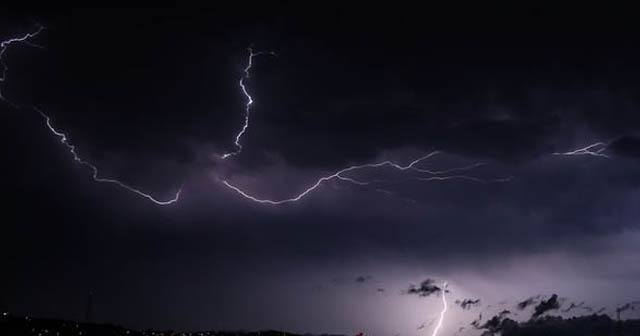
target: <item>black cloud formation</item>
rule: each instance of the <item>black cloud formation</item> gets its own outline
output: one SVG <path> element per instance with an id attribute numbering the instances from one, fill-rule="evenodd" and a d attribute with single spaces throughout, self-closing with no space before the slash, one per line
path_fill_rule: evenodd
<path id="1" fill-rule="evenodd" d="M 482 336 L 489 336 L 499 334 L 506 328 L 510 328 L 515 322 L 509 319 L 504 318 L 510 313 L 504 311 L 499 314 L 486 321 L 484 324 L 480 325 L 471 323 L 476 329 L 483 330 Z"/>
<path id="2" fill-rule="evenodd" d="M 640 308 L 640 301 L 631 301 L 633 302 L 629 302 L 617 308 L 616 309 L 616 313 L 619 319 L 621 313 L 629 310 L 634 311 L 639 308 Z"/>
<path id="3" fill-rule="evenodd" d="M 365 276 L 360 276 L 356 277 L 355 281 L 358 283 L 364 283 L 372 279 L 373 277 L 371 275 L 367 275 Z"/>
<path id="4" fill-rule="evenodd" d="M 640 136 L 635 135 L 633 136 L 623 136 L 613 141 L 608 147 L 615 153 L 619 155 L 636 159 L 640 161 Z"/>
<path id="5" fill-rule="evenodd" d="M 615 321 L 606 315 L 598 315 L 594 315 L 565 319 L 558 317 L 546 317 L 539 319 L 518 323 L 509 319 L 503 321 L 499 328 L 502 336 L 542 336 L 553 335 L 574 336 L 597 335 L 636 335 L 640 334 L 640 320 L 636 319 L 632 320 Z"/>
<path id="6" fill-rule="evenodd" d="M 483 316 L 481 312 L 478 317 L 471 322 L 470 325 L 477 329 L 480 329 L 481 327 L 481 323 Z"/>
<path id="7" fill-rule="evenodd" d="M 504 258 L 570 245 L 581 248 L 583 234 L 612 233 L 635 223 L 640 171 L 633 160 L 548 156 L 551 152 L 572 150 L 596 141 L 612 141 L 606 151 L 623 157 L 638 157 L 640 51 L 637 47 L 638 26 L 599 27 L 590 16 L 585 20 L 597 35 L 574 23 L 580 15 L 545 17 L 542 22 L 520 25 L 521 17 L 500 11 L 422 11 L 396 25 L 386 12 L 378 17 L 332 13 L 295 14 L 290 9 L 272 16 L 247 5 L 242 10 L 177 13 L 172 9 L 108 10 L 66 10 L 35 18 L 49 28 L 36 42 L 46 47 L 46 52 L 23 45 L 6 53 L 10 73 L 3 85 L 3 94 L 20 102 L 38 104 L 68 134 L 80 152 L 104 169 L 105 177 L 117 177 L 163 194 L 185 179 L 184 202 L 161 210 L 125 192 L 91 182 L 90 172 L 79 169 L 37 116 L 2 105 L 2 144 L 2 157 L 13 158 L 2 165 L 3 192 L 11 197 L 5 202 L 0 254 L 18 256 L 5 268 L 1 281 L 9 300 L 26 306 L 51 306 L 47 297 L 31 294 L 51 271 L 42 264 L 66 270 L 46 284 L 65 297 L 73 297 L 93 279 L 104 284 L 123 316 L 134 316 L 139 310 L 130 301 L 147 302 L 174 280 L 187 297 L 198 298 L 198 286 L 187 286 L 178 275 L 192 272 L 191 268 L 149 285 L 148 291 L 137 291 L 135 286 L 109 287 L 109 275 L 137 270 L 130 280 L 144 282 L 150 277 L 138 268 L 141 260 L 161 255 L 148 251 L 172 251 L 163 266 L 179 268 L 199 260 L 205 265 L 220 262 L 266 258 L 286 266 L 299 256 L 310 265 L 398 250 L 408 257 L 438 262 L 459 254 L 462 268 L 483 261 L 495 266 Z M 269 198 L 294 193 L 324 174 L 347 165 L 398 155 L 398 161 L 409 162 L 413 154 L 398 154 L 399 149 L 418 152 L 435 149 L 462 155 L 461 161 L 488 161 L 485 173 L 493 177 L 503 170 L 517 177 L 512 183 L 485 185 L 463 182 L 402 185 L 402 195 L 418 201 L 409 207 L 386 195 L 340 181 L 329 183 L 305 200 L 289 207 L 258 206 L 221 186 L 209 176 L 224 170 L 246 189 Z M 246 47 L 254 40 L 256 50 L 277 50 L 279 58 L 258 58 L 247 85 L 255 101 L 241 155 L 219 164 L 214 154 L 236 149 L 232 142 L 243 122 L 245 98 L 237 85 L 247 61 Z M 408 291 L 421 297 L 439 293 L 440 287 L 429 281 Z M 77 306 L 70 301 L 53 313 L 75 314 Z M 4 37 L 26 30 L 14 25 L 1 30 Z M 197 324 L 204 317 L 186 311 L 184 320 Z M 147 313 L 139 317 L 141 324 L 164 317 Z M 441 27 L 466 25 L 472 29 L 455 33 Z M 449 165 L 438 160 L 424 163 L 428 169 Z M 274 162 L 276 178 L 262 170 Z M 514 309 L 525 309 L 539 302 L 531 299 Z M 171 161 L 165 174 L 155 162 Z M 245 279 L 241 271 L 233 271 L 228 279 Z M 586 253 L 600 253 L 599 247 L 584 247 Z M 89 252 L 83 245 L 97 237 Z M 516 17 L 517 26 L 504 21 Z M 123 235 L 121 227 L 134 228 Z"/>
<path id="8" fill-rule="evenodd" d="M 455 303 L 461 307 L 463 309 L 469 309 L 480 305 L 480 299 L 465 299 L 461 300 L 456 300 Z"/>
<path id="9" fill-rule="evenodd" d="M 540 297 L 540 295 L 536 295 L 538 296 L 528 298 L 525 300 L 518 303 L 516 307 L 520 310 L 524 310 L 525 309 L 529 306 L 538 302 L 538 300 Z"/>
<path id="10" fill-rule="evenodd" d="M 548 311 L 552 310 L 556 310 L 560 308 L 560 304 L 558 301 L 558 295 L 554 294 L 547 300 L 543 300 L 536 306 L 533 315 L 532 313 L 532 318 L 537 318 Z"/>
<path id="11" fill-rule="evenodd" d="M 507 310 L 504 310 L 502 311 L 497 315 L 501 318 L 505 318 L 506 316 L 511 314 L 511 311 Z"/>
<path id="12" fill-rule="evenodd" d="M 410 146 L 426 150 L 436 148 L 461 154 L 524 162 L 560 149 L 565 145 L 557 140 L 575 124 L 583 123 L 603 138 L 617 137 L 637 131 L 638 117 L 634 112 L 637 102 L 631 92 L 610 90 L 601 82 L 618 80 L 619 85 L 632 92 L 634 87 L 627 77 L 612 78 L 600 69 L 607 66 L 606 49 L 612 56 L 634 58 L 636 50 L 626 50 L 621 42 L 614 48 L 596 48 L 593 40 L 572 39 L 576 49 L 558 49 L 557 43 L 571 38 L 572 30 L 554 34 L 538 33 L 545 37 L 518 44 L 508 53 L 501 47 L 504 36 L 488 29 L 487 34 L 475 39 L 458 37 L 457 48 L 451 48 L 437 37 L 417 36 L 409 18 L 398 29 L 404 29 L 402 43 L 382 33 L 373 45 L 395 52 L 380 54 L 372 51 L 368 44 L 372 31 L 386 31 L 376 20 L 359 16 L 357 29 L 347 20 L 320 33 L 315 30 L 312 19 L 299 20 L 293 16 L 280 23 L 300 28 L 292 31 L 266 31 L 261 43 L 282 53 L 278 59 L 258 62 L 250 83 L 256 103 L 251 126 L 245 137 L 246 162 L 258 162 L 267 153 L 277 153 L 288 162 L 301 167 L 337 167 L 348 163 L 372 160 L 381 150 Z M 198 61 L 194 65 L 168 57 L 149 60 L 148 67 L 169 68 L 168 76 L 150 84 L 148 78 L 132 78 L 129 87 L 117 89 L 104 85 L 109 94 L 74 97 L 80 106 L 103 106 L 94 113 L 106 119 L 115 103 L 111 97 L 131 98 L 133 104 L 158 112 L 154 126 L 134 116 L 128 120 L 121 135 L 138 141 L 117 138 L 85 116 L 78 131 L 93 127 L 103 150 L 134 151 L 126 146 L 136 143 L 139 150 L 152 147 L 154 156 L 187 156 L 180 161 L 193 161 L 193 152 L 174 144 L 168 149 L 162 140 L 171 137 L 215 142 L 219 146 L 230 146 L 243 114 L 227 112 L 241 110 L 243 103 L 234 85 L 238 74 L 228 69 L 221 80 L 201 77 L 202 64 L 229 61 L 218 55 L 214 58 L 198 45 L 200 38 L 212 35 L 205 29 L 195 29 L 196 18 L 186 16 L 156 25 L 147 35 L 162 35 L 163 30 L 174 32 L 189 55 Z M 82 26 L 88 31 L 76 32 L 87 45 L 77 46 L 67 43 L 69 63 L 87 64 L 79 52 L 83 47 L 99 51 L 101 41 L 121 41 L 129 52 L 130 61 L 141 61 L 135 53 L 139 40 L 130 41 L 125 33 L 135 27 L 140 31 L 140 12 L 119 15 L 122 28 L 112 27 L 110 20 L 85 14 L 98 22 L 89 26 L 81 13 L 62 24 L 51 17 L 61 38 Z M 172 125 L 173 110 L 199 98 L 204 101 L 193 109 L 225 111 L 209 115 L 190 112 L 193 121 Z M 149 98 L 180 75 L 193 86 L 180 87 L 160 101 Z M 115 82 L 120 66 L 115 58 L 96 71 L 95 77 Z M 92 80 L 79 68 L 66 70 L 54 78 Z M 200 97 L 208 84 L 223 95 L 236 98 L 223 101 Z M 157 48 L 167 54 L 175 40 L 164 41 L 159 36 Z M 593 86 L 562 86 L 557 83 L 579 83 L 585 76 L 593 80 Z M 242 47 L 222 45 L 226 49 L 243 62 Z M 215 19 L 236 32 L 231 15 Z M 590 66 L 580 70 L 570 67 L 577 57 Z M 293 47 L 298 40 L 309 41 L 309 46 L 301 51 Z M 408 52 L 424 45 L 429 45 L 429 52 Z M 151 139 L 143 141 L 135 136 L 136 129 Z M 176 21 L 191 22 L 181 30 L 176 28 Z M 175 15 L 157 10 L 153 13 L 161 17 Z M 70 95 L 51 93 L 58 101 Z M 563 57 L 549 59 L 548 54 L 562 53 Z M 43 83 L 49 92 L 55 83 Z M 358 62 L 363 54 L 367 54 L 367 62 Z M 170 68 L 171 61 L 179 63 L 180 67 Z M 269 22 L 269 16 L 261 12 L 260 17 Z M 93 26 L 109 26 L 102 32 Z M 71 104 L 55 101 L 62 108 Z M 561 30 L 566 22 L 555 22 Z M 620 39 L 632 37 L 627 31 Z M 554 71 L 564 63 L 563 72 Z M 361 41 L 357 46 L 346 41 Z M 185 37 L 196 33 L 194 40 Z M 581 48 L 594 51 L 585 54 Z M 621 149 L 621 153 L 634 153 Z"/>
<path id="13" fill-rule="evenodd" d="M 584 301 L 582 301 L 579 303 L 571 302 L 569 306 L 561 311 L 565 313 L 568 312 L 569 312 L 575 309 L 582 309 L 588 312 L 592 312 L 593 310 L 593 308 L 588 306 L 586 306 Z"/>
<path id="14" fill-rule="evenodd" d="M 434 284 L 435 280 L 431 279 L 427 279 L 421 282 L 420 286 L 411 285 L 406 292 L 408 294 L 417 295 L 421 297 L 426 297 L 432 294 L 436 294 L 442 291 L 441 287 Z"/>

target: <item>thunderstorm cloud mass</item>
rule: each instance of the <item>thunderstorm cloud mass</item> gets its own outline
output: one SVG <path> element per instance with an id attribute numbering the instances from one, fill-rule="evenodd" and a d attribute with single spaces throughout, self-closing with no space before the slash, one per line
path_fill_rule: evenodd
<path id="1" fill-rule="evenodd" d="M 608 330 L 601 335 L 631 335 L 640 329 L 640 51 L 640 25 L 630 11 L 597 8 L 436 6 L 419 10 L 401 6 L 353 8 L 343 4 L 276 4 L 216 7 L 103 8 L 23 5 L 0 10 L 0 115 L 2 119 L 3 195 L 0 245 L 3 261 L 0 276 L 0 333 L 19 322 L 31 327 L 31 318 L 120 325 L 133 330 L 234 330 L 343 335 L 545 335 L 547 329 L 574 335 L 583 330 Z"/>

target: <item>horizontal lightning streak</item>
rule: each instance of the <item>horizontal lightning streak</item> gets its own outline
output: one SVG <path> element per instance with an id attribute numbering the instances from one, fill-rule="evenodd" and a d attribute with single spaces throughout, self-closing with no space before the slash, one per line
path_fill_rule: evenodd
<path id="1" fill-rule="evenodd" d="M 508 176 L 500 178 L 488 179 L 483 179 L 472 176 L 462 175 L 453 175 L 449 176 L 442 176 L 420 177 L 412 177 L 400 179 L 374 179 L 366 181 L 361 181 L 353 178 L 340 176 L 335 177 L 340 180 L 352 183 L 357 185 L 364 186 L 373 184 L 378 183 L 400 183 L 410 181 L 422 181 L 424 182 L 437 181 L 456 180 L 454 179 L 465 180 L 485 184 L 489 183 L 506 182 L 513 180 L 515 178 L 512 176 Z"/>
<path id="2" fill-rule="evenodd" d="M 437 176 L 425 178 L 424 177 L 420 178 L 414 178 L 415 180 L 424 181 L 442 181 L 458 179 L 465 180 L 485 184 L 489 183 L 493 183 L 508 182 L 514 179 L 513 175 L 500 178 L 488 179 L 483 179 L 471 176 L 461 175 L 454 175 L 452 176 Z"/>
<path id="3" fill-rule="evenodd" d="M 571 151 L 565 152 L 558 152 L 552 153 L 552 155 L 571 156 L 577 156 L 586 155 L 600 157 L 609 158 L 609 156 L 603 153 L 607 148 L 608 144 L 603 142 L 596 142 L 585 147 Z"/>
<path id="4" fill-rule="evenodd" d="M 319 187 L 325 182 L 335 179 L 352 183 L 358 185 L 368 185 L 373 183 L 388 182 L 397 182 L 392 180 L 388 180 L 376 179 L 368 181 L 361 181 L 351 177 L 345 176 L 343 174 L 367 168 L 371 168 L 390 167 L 400 171 L 412 171 L 434 175 L 429 177 L 414 177 L 408 179 L 423 181 L 440 181 L 458 179 L 462 179 L 481 183 L 498 182 L 505 182 L 511 180 L 512 177 L 490 180 L 484 180 L 476 177 L 463 175 L 444 175 L 452 172 L 469 170 L 484 164 L 485 163 L 476 163 L 471 165 L 439 171 L 430 170 L 414 167 L 419 163 L 441 152 L 435 151 L 418 158 L 404 166 L 389 160 L 381 162 L 351 166 L 340 170 L 330 175 L 319 178 L 316 182 L 299 194 L 292 198 L 277 200 L 263 199 L 253 196 L 236 186 L 225 180 L 221 181 L 225 186 L 233 190 L 242 196 L 252 201 L 264 204 L 278 205 L 288 203 L 296 202 L 308 195 Z"/>

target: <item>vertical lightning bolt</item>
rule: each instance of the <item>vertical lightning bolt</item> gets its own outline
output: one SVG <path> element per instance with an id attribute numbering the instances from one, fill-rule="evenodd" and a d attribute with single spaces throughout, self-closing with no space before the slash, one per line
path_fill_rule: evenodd
<path id="1" fill-rule="evenodd" d="M 242 146 L 240 142 L 242 137 L 248 128 L 250 119 L 251 106 L 254 102 L 245 84 L 245 80 L 250 79 L 250 72 L 253 66 L 253 59 L 258 56 L 263 55 L 267 55 L 276 56 L 276 53 L 272 52 L 254 52 L 252 48 L 247 48 L 249 55 L 247 65 L 244 69 L 244 75 L 240 78 L 239 83 L 242 92 L 246 99 L 245 110 L 244 123 L 240 130 L 236 135 L 234 143 L 236 147 L 235 151 L 226 153 L 221 156 L 224 159 L 239 154 L 242 150 Z"/>
<path id="2" fill-rule="evenodd" d="M 31 106 L 30 108 L 40 114 L 45 119 L 45 124 L 51 133 L 59 138 L 61 143 L 65 145 L 73 157 L 74 161 L 88 168 L 92 171 L 92 179 L 97 182 L 114 184 L 148 200 L 158 205 L 168 205 L 178 201 L 183 187 L 180 187 L 174 196 L 167 200 L 163 200 L 157 199 L 150 195 L 140 190 L 115 179 L 108 179 L 99 177 L 99 170 L 95 165 L 83 159 L 77 154 L 75 146 L 70 144 L 67 135 L 59 131 L 53 127 L 50 117 L 38 108 Z M 39 34 L 44 28 L 40 25 L 37 30 L 19 37 L 11 38 L 0 42 L 0 83 L 5 82 L 8 68 L 3 59 L 4 56 L 9 46 L 14 43 L 24 43 L 33 46 L 37 46 L 28 40 Z M 6 102 L 13 107 L 20 107 L 6 99 L 0 91 L 0 99 Z"/>
<path id="3" fill-rule="evenodd" d="M 449 284 L 445 281 L 441 292 L 442 294 L 442 298 L 443 308 L 440 314 L 438 322 L 433 331 L 432 336 L 437 336 L 438 333 L 441 328 L 444 318 L 446 312 L 448 308 L 446 298 L 446 289 L 448 285 Z"/>
<path id="4" fill-rule="evenodd" d="M 552 155 L 571 156 L 581 156 L 586 155 L 598 157 L 609 158 L 609 156 L 603 153 L 607 148 L 609 144 L 602 142 L 596 142 L 585 147 L 577 149 L 572 151 L 564 152 L 558 152 L 552 153 Z"/>

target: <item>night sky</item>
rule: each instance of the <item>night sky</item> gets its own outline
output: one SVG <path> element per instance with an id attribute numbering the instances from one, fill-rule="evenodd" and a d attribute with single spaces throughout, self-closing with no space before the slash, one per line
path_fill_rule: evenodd
<path id="1" fill-rule="evenodd" d="M 92 320 L 140 328 L 205 329 L 281 329 L 298 332 L 430 335 L 442 306 L 442 284 L 447 280 L 449 309 L 441 329 L 446 336 L 464 327 L 467 336 L 480 333 L 469 325 L 481 312 L 487 317 L 509 308 L 518 320 L 530 318 L 535 304 L 520 311 L 515 305 L 531 297 L 537 304 L 557 294 L 563 309 L 579 303 L 614 316 L 616 308 L 640 298 L 640 51 L 640 26 L 633 12 L 588 8 L 405 7 L 349 8 L 335 4 L 251 6 L 247 3 L 229 7 L 141 9 L 14 8 L 0 11 L 0 40 L 20 37 L 44 27 L 36 37 L 10 44 L 1 58 L 7 68 L 0 90 L 5 100 L 0 104 L 3 202 L 0 229 L 0 310 L 14 314 L 84 320 L 88 292 L 93 292 Z M 78 163 L 34 107 L 46 114 L 57 131 L 64 132 L 80 157 L 98 168 L 100 178 L 114 179 L 163 201 L 171 198 L 182 187 L 178 202 L 162 206 L 113 183 L 95 182 L 90 167 Z M 391 161 L 402 168 L 431 152 L 439 152 L 406 170 L 389 165 L 359 169 L 325 181 L 298 201 L 278 205 L 257 203 L 225 185 L 226 181 L 256 199 L 281 200 L 294 198 L 321 179 L 353 165 Z M 270 54 L 255 55 L 244 84 L 253 101 L 241 151 L 225 160 L 220 155 L 240 150 L 233 142 L 244 124 L 246 98 L 239 84 L 250 59 L 249 49 Z M 420 291 L 420 284 L 429 278 L 441 290 Z M 587 309 L 555 310 L 561 316 L 583 315 Z M 591 153 L 571 152 L 601 142 Z M 481 299 L 477 305 L 455 304 L 465 299 Z M 640 317 L 636 309 L 623 317 Z"/>

